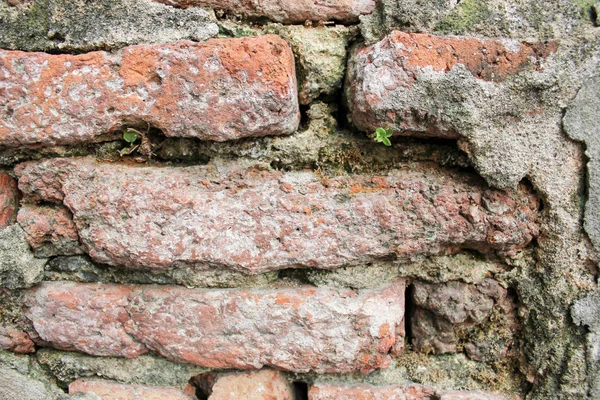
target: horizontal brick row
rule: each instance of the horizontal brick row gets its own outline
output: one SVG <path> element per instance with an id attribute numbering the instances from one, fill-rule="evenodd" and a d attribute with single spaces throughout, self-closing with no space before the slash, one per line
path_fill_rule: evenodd
<path id="1" fill-rule="evenodd" d="M 126 126 L 144 127 L 148 124 L 161 129 L 166 136 L 189 137 L 219 141 L 255 136 L 288 134 L 295 131 L 300 120 L 293 53 L 286 42 L 275 34 L 237 39 L 216 39 L 201 43 L 183 41 L 169 44 L 127 47 L 118 53 L 95 52 L 79 55 L 57 55 L 0 50 L 0 148 L 40 145 L 73 145 L 116 137 L 110 134 Z"/>
<path id="2" fill-rule="evenodd" d="M 372 12 L 375 7 L 375 0 L 328 0 L 324 1 L 304 0 L 263 0 L 259 1 L 251 0 L 155 0 L 163 3 L 179 7 L 186 7 L 193 6 L 208 7 L 250 17 L 265 17 L 277 22 L 294 23 L 302 23 L 306 21 L 335 21 L 347 23 L 353 23 L 358 22 L 358 17 Z"/>
<path id="3" fill-rule="evenodd" d="M 313 172 L 274 172 L 228 166 L 221 173 L 212 167 L 138 167 L 125 164 L 99 163 L 90 158 L 75 159 L 54 159 L 18 165 L 19 185 L 27 201 L 61 202 L 70 210 L 82 244 L 92 258 L 101 263 L 141 269 L 167 269 L 184 265 L 219 267 L 253 273 L 293 267 L 332 268 L 369 262 L 386 256 L 406 259 L 419 254 L 440 254 L 467 248 L 487 252 L 495 250 L 507 251 L 525 247 L 538 233 L 538 199 L 524 187 L 509 193 L 490 189 L 474 174 L 428 168 L 413 171 L 393 170 L 386 176 L 361 175 L 327 179 Z M 24 208 L 27 216 L 36 211 L 32 208 Z"/>
<path id="4" fill-rule="evenodd" d="M 372 132 L 379 127 L 391 126 L 395 134 L 450 138 L 459 138 L 462 124 L 468 123 L 469 115 L 477 112 L 478 104 L 470 104 L 469 100 L 479 98 L 471 94 L 471 90 L 486 91 L 484 87 L 477 89 L 468 78 L 488 82 L 488 88 L 523 70 L 539 69 L 543 60 L 557 49 L 557 43 L 522 43 L 488 39 L 484 40 L 470 37 L 443 37 L 431 35 L 395 31 L 374 45 L 356 48 L 350 58 L 345 85 L 351 121 L 361 130 Z"/>
<path id="5" fill-rule="evenodd" d="M 101 380 L 76 380 L 69 385 L 69 394 L 88 393 L 92 393 L 98 396 L 102 400 L 136 400 L 140 399 L 149 400 L 195 400 L 196 396 L 191 393 L 187 393 L 179 388 L 121 384 L 109 381 Z"/>
<path id="6" fill-rule="evenodd" d="M 76 350 L 92 355 L 134 358 L 151 350 L 173 361 L 214 368 L 258 369 L 265 365 L 297 372 L 344 373 L 358 371 L 366 372 L 389 365 L 390 351 L 399 351 L 403 347 L 404 281 L 399 281 L 378 290 L 360 291 L 317 288 L 198 290 L 167 286 L 134 286 L 98 284 L 44 283 L 28 291 L 25 298 L 26 312 L 42 342 L 62 350 Z"/>

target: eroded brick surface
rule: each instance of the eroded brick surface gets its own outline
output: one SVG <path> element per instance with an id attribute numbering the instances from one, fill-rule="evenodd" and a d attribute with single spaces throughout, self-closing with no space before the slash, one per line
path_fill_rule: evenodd
<path id="1" fill-rule="evenodd" d="M 18 353 L 33 353 L 35 350 L 34 343 L 25 332 L 22 331 L 10 326 L 0 326 L 0 348 Z"/>
<path id="2" fill-rule="evenodd" d="M 206 392 L 210 393 L 209 400 L 236 400 L 240 399 L 249 400 L 296 400 L 292 386 L 280 372 L 268 369 L 258 371 L 225 373 L 221 374 L 208 374 L 194 378 L 198 386 L 206 389 Z"/>
<path id="3" fill-rule="evenodd" d="M 23 229 L 29 244 L 35 252 L 36 256 L 47 257 L 58 255 L 72 255 L 84 253 L 80 245 L 76 227 L 72 220 L 72 216 L 69 210 L 63 207 L 24 205 L 19 211 L 17 219 L 19 224 Z"/>
<path id="4" fill-rule="evenodd" d="M 127 286 L 63 283 L 44 283 L 28 292 L 26 297 L 27 313 L 41 339 L 58 348 L 76 350 L 90 354 L 135 357 L 150 349 L 171 360 L 215 368 L 259 369 L 264 365 L 297 372 L 315 371 L 328 373 L 361 371 L 365 372 L 389 365 L 389 349 L 404 338 L 397 336 L 404 317 L 404 282 L 400 281 L 381 289 L 365 291 L 341 290 L 325 288 L 199 290 L 167 286 Z"/>
<path id="5" fill-rule="evenodd" d="M 476 79 L 496 83 L 502 82 L 509 76 L 525 69 L 539 69 L 544 58 L 555 51 L 558 43 L 523 43 L 465 37 L 445 37 L 423 34 L 394 31 L 379 42 L 371 46 L 356 49 L 349 62 L 346 86 L 351 120 L 360 129 L 371 133 L 378 127 L 392 126 L 395 134 L 456 138 L 460 135 L 452 118 L 465 118 L 465 110 L 451 108 L 465 101 L 473 84 L 463 80 L 458 88 L 451 80 L 446 83 L 444 75 L 451 72 L 459 77 L 461 69 Z M 444 85 L 450 88 L 451 98 L 445 97 L 439 88 Z"/>
<path id="6" fill-rule="evenodd" d="M 412 386 L 408 385 L 404 386 L 378 386 L 362 385 L 326 384 L 316 384 L 311 387 L 308 394 L 308 400 L 390 400 L 394 399 L 401 400 L 434 400 L 435 391 L 433 388 L 424 386 Z"/>
<path id="7" fill-rule="evenodd" d="M 439 354 L 458 351 L 459 343 L 465 349 L 470 358 L 477 360 L 490 359 L 498 359 L 504 356 L 516 330 L 516 318 L 514 312 L 514 304 L 503 287 L 496 280 L 486 279 L 476 284 L 469 284 L 455 281 L 441 284 L 414 283 L 413 299 L 414 309 L 412 320 L 413 347 L 418 351 Z M 492 319 L 494 324 L 484 325 Z"/>
<path id="8" fill-rule="evenodd" d="M 93 393 L 99 396 L 103 400 L 136 400 L 140 399 L 149 400 L 192 400 L 197 399 L 179 388 L 173 387 L 166 387 L 139 385 L 131 385 L 121 384 L 105 380 L 76 380 L 69 385 L 69 394 L 86 393 Z"/>
<path id="9" fill-rule="evenodd" d="M 17 212 L 19 200 L 19 195 L 17 187 L 17 181 L 7 174 L 0 172 L 0 229 L 3 229 L 16 221 Z"/>
<path id="10" fill-rule="evenodd" d="M 98 262 L 135 268 L 165 269 L 185 265 L 220 267 L 254 273 L 292 267 L 332 268 L 368 262 L 384 257 L 408 258 L 418 254 L 434 254 L 454 252 L 462 248 L 476 249 L 485 252 L 496 250 L 508 251 L 524 247 L 538 234 L 537 216 L 538 200 L 525 187 L 509 192 L 491 190 L 475 175 L 425 167 L 411 171 L 392 170 L 387 176 L 362 175 L 327 179 L 311 172 L 274 172 L 228 166 L 220 172 L 214 167 L 165 168 L 99 163 L 90 158 L 50 160 L 23 164 L 16 167 L 20 188 L 29 200 L 60 201 L 71 210 L 81 240 L 91 257 Z"/>
<path id="11" fill-rule="evenodd" d="M 265 17 L 277 22 L 296 23 L 302 23 L 308 20 L 313 21 L 337 21 L 347 23 L 357 22 L 359 16 L 371 13 L 375 7 L 375 0 L 335 0 L 331 1 L 297 0 L 267 0 L 263 1 L 245 0 L 155 0 L 163 3 L 181 7 L 198 6 L 224 10 L 230 13 L 252 17 Z"/>
<path id="12" fill-rule="evenodd" d="M 194 137 L 209 140 L 223 141 L 242 137 L 287 134 L 294 132 L 299 124 L 299 115 L 293 54 L 286 42 L 275 34 L 258 37 L 233 39 L 216 39 L 201 43 L 183 41 L 164 45 L 130 46 L 116 54 L 93 52 L 80 55 L 57 55 L 0 50 L 0 148 L 37 145 L 76 144 L 105 139 L 112 132 L 128 125 L 143 127 L 148 123 L 160 129 L 168 136 Z"/>

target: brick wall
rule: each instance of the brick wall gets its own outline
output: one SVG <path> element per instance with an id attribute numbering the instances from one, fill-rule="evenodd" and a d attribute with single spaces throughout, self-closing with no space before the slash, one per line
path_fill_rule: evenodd
<path id="1" fill-rule="evenodd" d="M 598 244 L 597 124 L 600 42 L 595 1 L 430 0 L 256 1 L 212 0 L 169 1 L 135 0 L 0 0 L 0 399 L 277 399 L 288 400 L 371 399 L 592 399 L 600 397 L 596 276 L 600 256 Z M 373 139 L 378 127 L 390 131 L 390 147 Z"/>

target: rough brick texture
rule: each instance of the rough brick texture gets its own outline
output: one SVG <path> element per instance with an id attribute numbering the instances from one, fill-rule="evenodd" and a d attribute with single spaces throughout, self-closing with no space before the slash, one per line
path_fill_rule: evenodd
<path id="1" fill-rule="evenodd" d="M 211 393 L 207 400 L 236 400 L 240 399 L 249 400 L 297 400 L 292 386 L 280 372 L 268 369 L 262 369 L 264 370 L 239 373 L 207 374 L 192 378 L 197 387 L 203 388 L 206 393 Z"/>
<path id="2" fill-rule="evenodd" d="M 92 258 L 99 262 L 136 268 L 166 269 L 187 264 L 228 268 L 252 273 L 292 267 L 332 268 L 363 263 L 390 256 L 405 259 L 418 254 L 437 254 L 467 248 L 488 252 L 492 250 L 512 250 L 525 247 L 538 232 L 537 219 L 538 201 L 525 187 L 509 192 L 490 190 L 479 178 L 470 174 L 429 169 L 410 171 L 391 170 L 387 176 L 364 175 L 326 179 L 312 172 L 273 172 L 227 167 L 220 175 L 214 168 L 194 167 L 187 168 L 135 167 L 124 164 L 102 164 L 88 158 L 78 159 L 56 159 L 18 165 L 15 172 L 20 176 L 19 185 L 28 200 L 61 201 L 73 214 L 80 238 Z"/>
<path id="3" fill-rule="evenodd" d="M 35 350 L 34 343 L 25 332 L 19 330 L 13 327 L 6 327 L 0 326 L 0 348 L 18 353 L 33 353 Z"/>
<path id="4" fill-rule="evenodd" d="M 507 295 L 507 290 L 500 286 L 496 280 L 486 279 L 476 284 L 469 284 L 455 281 L 441 284 L 414 283 L 413 302 L 415 308 L 413 312 L 412 323 L 413 346 L 418 351 L 438 354 L 458 351 L 459 340 L 471 359 L 481 360 L 491 351 L 494 355 L 493 359 L 501 358 L 506 353 L 507 345 L 504 341 L 509 340 L 516 330 L 516 317 L 514 313 L 515 306 Z M 486 335 L 468 335 L 469 328 L 485 323 L 491 319 L 492 314 L 497 333 L 492 326 L 486 328 Z"/>
<path id="5" fill-rule="evenodd" d="M 170 44 L 128 47 L 117 54 L 95 52 L 79 55 L 54 55 L 0 50 L 0 148 L 39 145 L 76 144 L 102 140 L 109 134 L 128 125 L 145 127 L 147 123 L 161 129 L 168 136 L 181 136 L 220 141 L 252 136 L 289 134 L 295 131 L 299 122 L 299 117 L 294 61 L 291 50 L 284 40 L 274 34 L 259 37 L 232 39 L 215 39 L 203 43 L 179 42 Z"/>
<path id="6" fill-rule="evenodd" d="M 16 180 L 6 173 L 0 172 L 0 229 L 3 229 L 16 221 L 17 212 L 19 200 L 19 195 Z"/>
<path id="7" fill-rule="evenodd" d="M 56 255 L 68 255 L 81 254 L 83 251 L 80 245 L 76 227 L 72 219 L 71 213 L 64 207 L 42 206 L 26 205 L 19 210 L 17 221 L 24 231 L 28 242 L 37 256 L 48 257 Z"/>
<path id="8" fill-rule="evenodd" d="M 194 400 L 197 398 L 188 394 L 179 388 L 163 387 L 157 387 L 142 385 L 131 385 L 121 384 L 103 380 L 76 380 L 69 385 L 69 394 L 86 393 L 93 393 L 100 397 L 101 400 L 136 400 L 140 399 L 149 400 Z"/>
<path id="9" fill-rule="evenodd" d="M 361 371 L 365 372 L 388 365 L 390 348 L 404 339 L 398 335 L 404 316 L 404 282 L 400 281 L 379 290 L 365 291 L 341 290 L 325 288 L 198 290 L 167 286 L 127 286 L 61 283 L 44 283 L 29 291 L 26 298 L 27 313 L 41 339 L 60 349 L 78 350 L 93 355 L 136 357 L 150 349 L 171 360 L 215 368 L 258 369 L 265 365 L 291 371 L 304 372 L 311 370 L 330 373 Z"/>
<path id="10" fill-rule="evenodd" d="M 492 82 L 501 82 L 510 75 L 527 68 L 540 69 L 540 60 L 557 49 L 557 42 L 543 43 L 508 43 L 498 40 L 485 40 L 463 37 L 444 37 L 422 34 L 394 31 L 381 41 L 371 46 L 356 49 L 350 59 L 346 81 L 348 104 L 352 121 L 359 129 L 370 132 L 381 126 L 391 126 L 396 134 L 439 137 L 444 138 L 459 138 L 459 133 L 436 99 L 436 85 L 444 85 L 443 75 L 460 69 L 479 79 Z M 440 102 L 462 102 L 468 89 L 467 83 L 456 91 L 453 99 L 441 99 Z"/>
<path id="11" fill-rule="evenodd" d="M 266 0 L 262 1 L 248 0 L 156 0 L 163 3 L 181 7 L 196 6 L 209 7 L 226 11 L 230 13 L 252 17 L 265 17 L 277 22 L 294 23 L 302 23 L 308 20 L 313 21 L 337 21 L 347 23 L 357 22 L 359 16 L 371 13 L 375 7 L 375 0 L 328 0 L 324 1 L 304 0 Z"/>
<path id="12" fill-rule="evenodd" d="M 308 400 L 507 400 L 511 398 L 498 393 L 475 391 L 446 391 L 427 386 L 407 385 L 374 386 L 364 385 L 351 385 L 322 383 L 313 385 L 309 391 Z"/>

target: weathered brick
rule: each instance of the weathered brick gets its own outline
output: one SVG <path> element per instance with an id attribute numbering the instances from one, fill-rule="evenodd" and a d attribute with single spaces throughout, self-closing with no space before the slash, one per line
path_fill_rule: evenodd
<path id="1" fill-rule="evenodd" d="M 332 268 L 369 262 L 384 257 L 407 259 L 418 254 L 435 254 L 453 252 L 465 247 L 482 251 L 513 250 L 526 246 L 539 231 L 537 223 L 538 201 L 524 186 L 515 191 L 506 192 L 491 190 L 474 174 L 415 166 L 415 170 L 392 170 L 385 176 L 361 175 L 328 179 L 311 172 L 279 172 L 224 166 L 221 173 L 214 166 L 178 168 L 156 167 L 135 167 L 125 164 L 98 163 L 90 158 L 76 159 L 55 159 L 18 165 L 15 170 L 20 177 L 19 186 L 29 200 L 62 201 L 73 213 L 80 239 L 92 258 L 98 262 L 135 268 L 166 269 L 184 265 L 221 267 L 253 273 L 292 267 Z"/>
<path id="2" fill-rule="evenodd" d="M 356 48 L 350 59 L 346 81 L 348 104 L 352 121 L 359 129 L 370 132 L 381 126 L 393 127 L 394 134 L 454 138 L 458 138 L 460 133 L 455 119 L 464 119 L 470 108 L 461 106 L 468 100 L 471 83 L 464 81 L 458 85 L 443 80 L 450 72 L 459 75 L 463 73 L 480 80 L 497 83 L 524 69 L 539 69 L 542 59 L 557 49 L 557 43 L 523 43 L 462 37 L 445 37 L 423 34 L 394 31 L 381 41 L 368 47 Z M 437 88 L 444 84 L 450 88 L 450 94 Z"/>
<path id="3" fill-rule="evenodd" d="M 398 385 L 388 386 L 353 385 L 335 384 L 315 384 L 310 389 L 308 395 L 308 400 L 432 400 L 437 399 L 434 388 L 424 386 L 409 385 L 403 386 Z"/>
<path id="4" fill-rule="evenodd" d="M 294 132 L 300 122 L 293 55 L 287 43 L 275 34 L 257 37 L 234 39 L 216 39 L 201 43 L 184 41 L 169 44 L 127 47 L 118 53 L 95 52 L 79 55 L 57 55 L 0 50 L 0 148 L 40 145 L 75 144 L 106 139 L 124 126 L 143 126 L 147 123 L 162 130 L 166 136 L 194 137 L 207 140 L 223 141 L 242 137 L 287 134 Z"/>
<path id="5" fill-rule="evenodd" d="M 427 386 L 407 385 L 374 386 L 366 385 L 353 385 L 329 383 L 314 384 L 309 391 L 308 400 L 506 400 L 518 397 L 509 396 L 496 392 L 466 391 L 451 391 L 443 390 Z"/>
<path id="6" fill-rule="evenodd" d="M 0 348 L 18 353 L 31 353 L 35 352 L 34 343 L 25 332 L 22 331 L 10 326 L 0 326 Z"/>
<path id="7" fill-rule="evenodd" d="M 42 206 L 28 205 L 23 206 L 19 211 L 17 221 L 24 231 L 28 242 L 37 256 L 46 257 L 57 255 L 73 255 L 83 253 L 79 240 L 76 227 L 72 219 L 70 211 L 64 207 Z"/>
<path id="8" fill-rule="evenodd" d="M 210 393 L 208 400 L 236 400 L 240 399 L 249 400 L 296 400 L 292 386 L 280 372 L 268 369 L 264 369 L 258 371 L 225 373 L 219 374 L 204 374 L 193 379 L 196 385 L 204 389 L 207 394 Z"/>
<path id="9" fill-rule="evenodd" d="M 17 187 L 17 181 L 7 174 L 0 171 L 0 229 L 3 229 L 10 225 L 16 221 L 17 212 L 19 200 L 19 193 Z"/>
<path id="10" fill-rule="evenodd" d="M 399 281 L 378 290 L 359 291 L 309 287 L 274 289 L 197 290 L 170 286 L 126 286 L 64 283 L 44 283 L 30 290 L 26 296 L 27 315 L 42 340 L 57 348 L 83 351 L 89 354 L 134 357 L 150 349 L 171 360 L 214 368 L 259 369 L 264 365 L 297 372 L 315 371 L 328 373 L 363 372 L 388 366 L 390 348 L 404 339 L 398 335 L 404 316 L 404 281 Z"/>
<path id="11" fill-rule="evenodd" d="M 301 23 L 307 21 L 336 21 L 346 23 L 353 23 L 358 22 L 358 17 L 372 12 L 375 7 L 375 0 L 343 0 L 325 1 L 303 0 L 271 0 L 259 1 L 237 0 L 155 0 L 163 3 L 179 7 L 186 7 L 193 6 L 208 7 L 223 10 L 233 14 L 254 17 L 265 17 L 277 22 L 294 23 Z"/>
<path id="12" fill-rule="evenodd" d="M 439 354 L 457 351 L 459 344 L 464 348 L 471 359 L 480 360 L 486 358 L 497 359 L 504 356 L 516 330 L 516 322 L 513 303 L 507 294 L 507 290 L 500 286 L 498 282 L 492 279 L 486 279 L 476 284 L 469 284 L 455 281 L 442 284 L 414 283 L 413 302 L 415 308 L 411 319 L 412 323 L 413 346 L 418 351 L 429 352 Z M 490 320 L 493 316 L 494 326 L 488 326 L 477 334 L 473 334 L 477 328 Z"/>
<path id="13" fill-rule="evenodd" d="M 136 400 L 140 399 L 149 400 L 192 400 L 197 398 L 186 393 L 178 387 L 166 387 L 154 386 L 121 384 L 106 380 L 76 380 L 69 385 L 69 394 L 86 393 L 93 393 L 99 396 L 103 400 Z"/>

